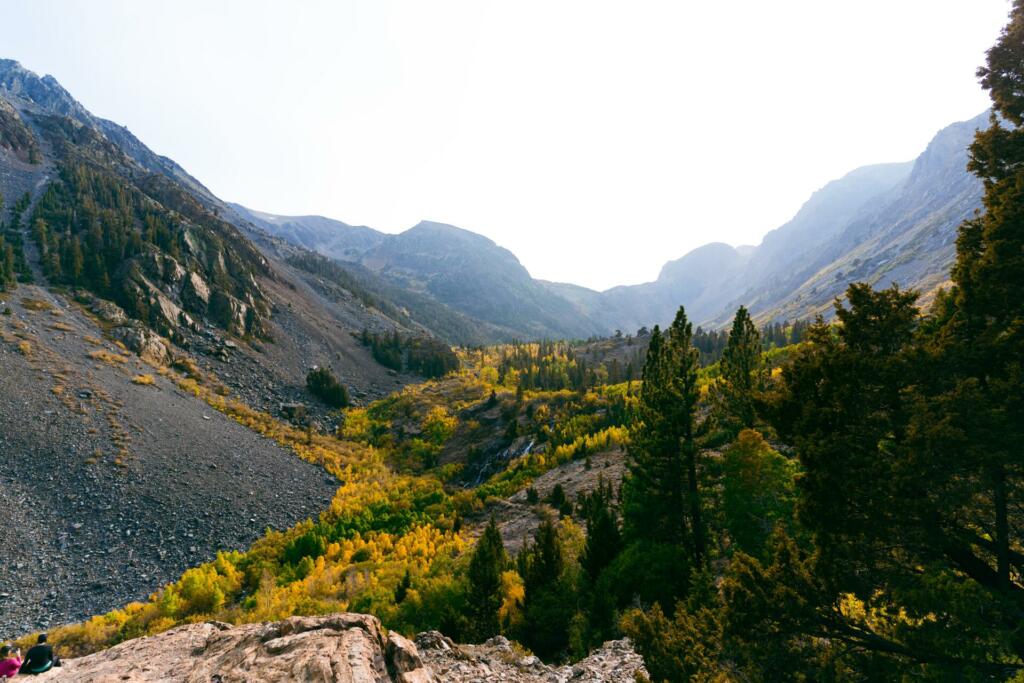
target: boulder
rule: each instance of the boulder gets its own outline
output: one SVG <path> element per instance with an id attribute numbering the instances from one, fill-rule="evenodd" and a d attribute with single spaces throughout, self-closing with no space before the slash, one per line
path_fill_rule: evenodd
<path id="1" fill-rule="evenodd" d="M 115 325 L 122 325 L 128 321 L 128 316 L 120 306 L 108 300 L 92 297 L 89 302 L 88 307 L 91 312 L 102 320 Z"/>
<path id="2" fill-rule="evenodd" d="M 158 365 L 164 365 L 169 359 L 169 345 L 163 338 L 139 323 L 116 328 L 112 333 L 115 338 L 119 340 L 129 349 L 148 362 Z"/>
<path id="3" fill-rule="evenodd" d="M 425 668 L 414 643 L 395 632 L 390 632 L 388 636 L 385 651 L 389 666 L 389 670 L 395 680 L 399 683 L 428 683 L 433 680 L 430 672 Z"/>

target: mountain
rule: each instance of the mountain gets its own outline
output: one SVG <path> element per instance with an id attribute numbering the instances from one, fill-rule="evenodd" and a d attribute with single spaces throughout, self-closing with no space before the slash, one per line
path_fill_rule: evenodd
<path id="1" fill-rule="evenodd" d="M 832 300 L 843 293 L 849 281 L 864 281 L 878 287 L 886 287 L 893 283 L 920 291 L 927 303 L 938 287 L 949 282 L 949 270 L 955 258 L 955 243 L 959 225 L 981 206 L 982 183 L 966 171 L 967 149 L 977 129 L 987 127 L 988 112 L 967 121 L 954 124 L 939 132 L 896 185 L 865 202 L 855 211 L 834 221 L 834 232 L 802 257 L 799 268 L 787 266 L 772 268 L 767 265 L 747 283 L 747 287 L 732 303 L 746 302 L 757 317 L 763 320 L 809 318 L 819 314 L 830 316 Z M 778 237 L 792 243 L 801 240 L 801 236 L 782 233 Z M 717 320 L 724 323 L 729 312 L 724 310 Z"/>
<path id="2" fill-rule="evenodd" d="M 966 151 L 976 129 L 986 127 L 987 112 L 968 121 L 954 124 L 940 131 L 915 161 L 860 167 L 814 192 L 789 222 L 767 233 L 759 245 L 735 248 L 723 243 L 709 243 L 665 264 L 655 281 L 600 292 L 570 284 L 533 280 L 514 255 L 480 235 L 442 224 L 424 222 L 396 236 L 318 216 L 295 217 L 276 216 L 233 206 L 266 232 L 345 263 L 360 265 L 402 291 L 418 293 L 485 325 L 491 338 L 586 337 L 670 322 L 681 303 L 693 321 L 712 327 L 726 326 L 738 305 L 746 305 L 760 322 L 830 316 L 832 300 L 853 280 L 864 280 L 883 287 L 893 282 L 922 291 L 925 302 L 948 277 L 958 225 L 980 205 L 981 183 L 966 171 Z"/>
<path id="3" fill-rule="evenodd" d="M 224 348 L 219 340 L 234 339 L 238 343 L 235 362 L 246 365 L 237 382 L 263 407 L 294 399 L 304 390 L 305 373 L 310 365 L 329 364 L 359 393 L 390 391 L 395 381 L 352 336 L 364 329 L 399 332 L 409 336 L 431 336 L 431 331 L 408 315 L 403 306 L 373 297 L 355 278 L 325 277 L 312 260 L 313 252 L 275 244 L 172 160 L 154 153 L 124 127 L 92 115 L 50 76 L 40 77 L 11 60 L 0 60 L 0 129 L 6 154 L 0 160 L 0 194 L 18 215 L 10 214 L 8 233 L 28 256 L 21 280 L 42 280 L 116 303 L 131 322 L 183 348 L 211 351 Z M 445 327 L 471 327 L 440 312 L 433 316 Z M 269 395 L 264 389 L 267 380 L 276 389 Z M 28 204 L 14 206 L 21 197 Z"/>
<path id="4" fill-rule="evenodd" d="M 364 226 L 352 226 L 336 220 L 320 216 L 280 216 L 248 209 L 240 204 L 229 204 L 240 216 L 273 234 L 289 242 L 343 261 L 358 260 L 359 255 L 383 242 L 387 236 L 383 233 Z"/>
<path id="5" fill-rule="evenodd" d="M 153 152 L 125 128 L 92 115 L 51 77 L 40 77 L 11 60 L 0 60 L 0 364 L 0 449 L 5 461 L 0 487 L 0 541 L 7 549 L 0 584 L 18 588 L 0 595 L 0 633 L 22 632 L 95 614 L 144 597 L 191 566 L 214 559 L 218 551 L 248 548 L 266 528 L 285 529 L 327 507 L 338 485 L 336 478 L 251 429 L 253 415 L 229 417 L 201 398 L 200 384 L 212 388 L 220 399 L 279 416 L 283 405 L 303 403 L 311 426 L 333 431 L 339 418 L 307 391 L 305 378 L 311 366 L 329 367 L 359 403 L 386 395 L 418 378 L 378 363 L 358 337 L 363 329 L 421 341 L 433 335 L 401 305 L 372 292 L 317 253 L 267 237 L 172 161 Z M 442 325 L 472 327 L 430 301 L 422 307 Z"/>
<path id="6" fill-rule="evenodd" d="M 399 234 L 386 234 L 364 227 L 356 227 L 319 216 L 290 217 L 273 215 L 233 205 L 240 214 L 270 234 L 294 244 L 315 250 L 340 262 L 357 265 L 403 291 L 415 293 L 433 300 L 477 323 L 488 340 L 585 337 L 606 332 L 605 327 L 562 296 L 556 295 L 542 282 L 534 280 L 513 254 L 481 235 L 447 224 L 424 221 Z"/>

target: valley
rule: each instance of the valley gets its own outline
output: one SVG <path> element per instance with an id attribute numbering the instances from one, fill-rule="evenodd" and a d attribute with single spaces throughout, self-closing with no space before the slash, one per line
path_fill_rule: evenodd
<path id="1" fill-rule="evenodd" d="M 534 279 L 516 256 L 485 236 L 427 219 L 396 235 L 319 216 L 278 216 L 222 200 L 176 162 L 153 152 L 127 128 L 93 115 L 54 79 L 0 59 L 0 544 L 0 638 L 24 649 L 46 640 L 69 662 L 40 680 L 178 680 L 573 681 L 1013 681 L 1024 675 L 1020 607 L 1024 586 L 1022 429 L 1024 182 L 1024 2 L 1019 2 L 980 74 L 994 111 L 945 127 L 913 161 L 860 167 L 820 188 L 788 221 L 751 247 L 712 242 L 665 264 L 655 281 L 601 291 Z"/>

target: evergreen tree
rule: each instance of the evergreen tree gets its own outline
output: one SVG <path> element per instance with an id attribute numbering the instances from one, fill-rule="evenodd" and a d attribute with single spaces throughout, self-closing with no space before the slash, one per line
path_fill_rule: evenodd
<path id="1" fill-rule="evenodd" d="M 762 354 L 760 336 L 745 307 L 741 306 L 736 313 L 726 346 L 719 365 L 723 381 L 720 391 L 727 422 L 734 422 L 741 428 L 750 428 L 754 426 L 755 419 L 754 402 L 756 394 L 762 387 L 764 366 Z"/>
<path id="2" fill-rule="evenodd" d="M 622 549 L 622 540 L 618 522 L 611 483 L 600 477 L 597 488 L 580 499 L 580 509 L 585 520 L 587 533 L 584 547 L 579 559 L 584 579 L 582 588 L 587 613 L 588 641 L 595 645 L 615 636 L 615 606 L 614 592 L 602 583 L 602 577 L 608 567 L 616 560 Z"/>
<path id="3" fill-rule="evenodd" d="M 700 354 L 693 344 L 692 327 L 681 307 L 672 325 L 664 334 L 657 326 L 651 333 L 635 421 L 632 428 L 629 449 L 629 472 L 622 485 L 623 531 L 626 549 L 608 570 L 614 578 L 620 606 L 637 596 L 672 607 L 677 599 L 685 593 L 691 566 L 702 566 L 707 560 L 707 544 L 699 478 L 698 450 L 695 439 L 695 415 L 698 398 L 697 374 Z"/>
<path id="4" fill-rule="evenodd" d="M 411 575 L 409 569 L 406 569 L 402 579 L 396 587 L 394 594 L 395 604 L 401 604 L 407 596 L 412 584 Z"/>
<path id="5" fill-rule="evenodd" d="M 1019 538 L 1010 535 L 1022 522 L 1014 502 L 1019 500 L 1021 424 L 1008 418 L 1021 394 L 1000 393 L 1017 378 L 971 375 L 984 351 L 984 339 L 975 339 L 976 350 L 965 349 L 955 338 L 963 319 L 945 309 L 956 304 L 944 299 L 941 315 L 949 323 L 919 330 L 916 295 L 893 288 L 878 292 L 861 283 L 848 289 L 849 308 L 837 303 L 838 333 L 820 324 L 809 330 L 810 344 L 784 372 L 785 393 L 777 414 L 780 434 L 796 446 L 804 471 L 800 479 L 800 522 L 813 533 L 818 547 L 812 568 L 826 598 L 814 608 L 815 617 L 801 623 L 812 632 L 822 632 L 821 619 L 827 620 L 821 637 L 844 638 L 900 670 L 914 663 L 936 674 L 971 671 L 977 677 L 1024 655 L 1024 639 L 1019 630 L 1022 586 L 1019 580 Z M 828 595 L 849 595 L 892 614 L 905 614 L 898 623 L 850 613 L 840 618 L 830 612 Z"/>
<path id="6" fill-rule="evenodd" d="M 319 367 L 309 371 L 306 380 L 309 391 L 329 406 L 336 408 L 346 407 L 349 403 L 349 396 L 346 387 L 342 385 L 328 368 Z"/>
<path id="7" fill-rule="evenodd" d="M 596 489 L 582 499 L 580 504 L 586 525 L 587 535 L 583 551 L 580 557 L 580 563 L 590 583 L 595 585 L 601 573 L 615 558 L 621 550 L 622 541 L 617 519 L 611 483 L 605 480 L 602 475 Z"/>
<path id="8" fill-rule="evenodd" d="M 569 626 L 575 612 L 572 587 L 563 575 L 566 569 L 566 559 L 556 525 L 549 519 L 541 523 L 535 535 L 533 543 L 519 555 L 519 571 L 525 582 L 523 640 L 539 656 L 549 659 L 564 651 L 568 645 Z"/>
<path id="9" fill-rule="evenodd" d="M 501 575 L 507 564 L 507 555 L 495 519 L 492 517 L 475 547 L 470 562 L 467 574 L 471 637 L 480 642 L 500 632 L 499 611 L 502 602 L 501 585 Z"/>
<path id="10" fill-rule="evenodd" d="M 673 435 L 677 444 L 681 446 L 686 466 L 687 494 L 694 564 L 701 567 L 706 561 L 706 532 L 703 520 L 701 493 L 698 476 L 698 450 L 695 440 L 695 415 L 699 394 L 697 376 L 700 365 L 699 352 L 692 344 L 692 325 L 687 318 L 684 309 L 681 305 L 668 333 L 669 339 L 670 357 L 673 365 L 670 377 L 670 385 L 674 400 L 669 406 L 669 426 L 674 429 Z"/>
<path id="11" fill-rule="evenodd" d="M 938 362 L 955 374 L 942 393 L 941 399 L 955 414 L 954 422 L 964 430 L 969 449 L 965 454 L 981 475 L 979 480 L 988 491 L 988 514 L 978 510 L 992 530 L 996 583 L 1004 594 L 1024 590 L 1024 583 L 1014 580 L 1024 566 L 1011 558 L 1021 538 L 1012 539 L 1012 510 L 1021 502 L 1024 459 L 1019 454 L 1024 433 L 1024 159 L 1024 49 L 1024 0 L 1015 0 L 1009 23 L 988 54 L 987 65 L 977 71 L 983 86 L 989 89 L 994 106 L 989 129 L 978 132 L 970 149 L 969 169 L 983 181 L 985 213 L 963 224 L 957 243 L 957 261 L 953 271 L 954 290 L 947 303 L 947 322 L 937 337 Z M 1012 126 L 1004 127 L 997 114 Z M 923 426 L 935 427 L 924 418 Z M 940 437 L 932 430 L 932 440 Z"/>
<path id="12" fill-rule="evenodd" d="M 676 425 L 672 424 L 672 405 L 678 402 L 670 381 L 673 370 L 672 351 L 659 327 L 652 329 L 642 376 L 637 419 L 632 428 L 629 449 L 628 477 L 623 484 L 623 511 L 626 535 L 629 539 L 681 544 L 686 540 L 687 526 L 684 508 L 684 467 Z"/>

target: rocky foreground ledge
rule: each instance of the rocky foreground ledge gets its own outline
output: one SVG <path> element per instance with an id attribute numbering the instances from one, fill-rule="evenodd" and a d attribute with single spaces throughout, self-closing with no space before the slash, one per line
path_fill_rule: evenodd
<path id="1" fill-rule="evenodd" d="M 535 657 L 518 654 L 507 640 L 498 636 L 481 645 L 458 645 L 436 631 L 420 634 L 414 643 L 396 633 L 386 634 L 377 618 L 363 614 L 342 613 L 320 617 L 294 617 L 283 621 L 235 626 L 215 621 L 178 627 L 158 635 L 132 640 L 92 655 L 68 661 L 63 666 L 32 680 L 86 683 L 145 682 L 178 683 L 247 683 L 257 681 L 284 681 L 358 683 L 460 683 L 502 681 L 510 683 L 633 682 L 637 671 L 646 674 L 642 659 L 625 640 L 609 642 L 577 664 L 555 668 L 543 664 Z"/>

